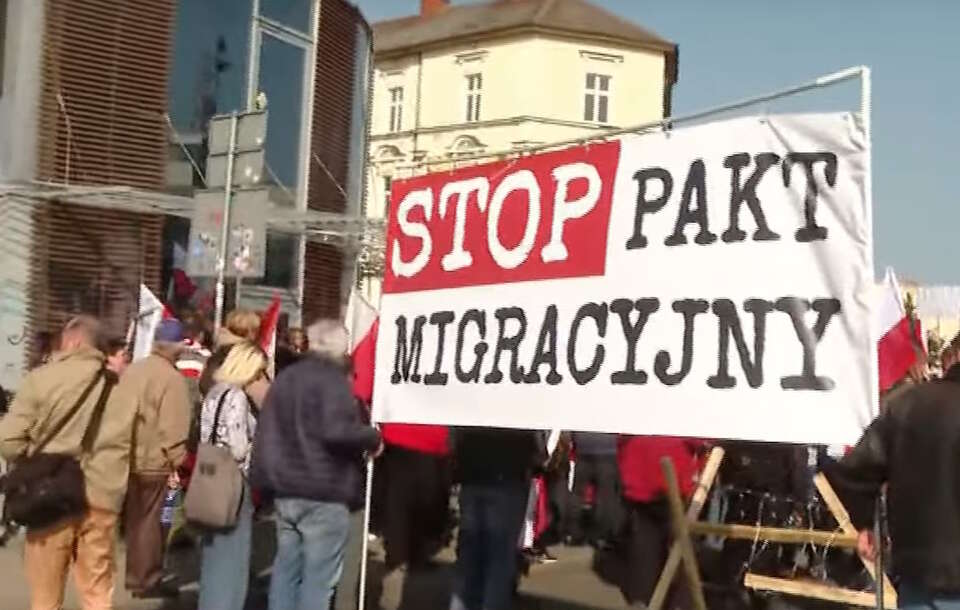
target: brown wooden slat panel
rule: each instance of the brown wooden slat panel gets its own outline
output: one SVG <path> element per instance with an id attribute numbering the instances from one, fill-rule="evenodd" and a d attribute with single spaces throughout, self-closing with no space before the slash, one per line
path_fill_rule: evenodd
<path id="1" fill-rule="evenodd" d="M 305 251 L 305 263 L 307 271 L 304 277 L 304 294 L 303 317 L 304 322 L 308 324 L 320 318 L 335 318 L 339 316 L 341 300 L 339 290 L 343 265 L 343 254 L 339 249 L 331 245 L 308 242 Z"/>
<path id="2" fill-rule="evenodd" d="M 354 100 L 355 69 L 357 54 L 366 51 L 358 46 L 364 43 L 358 35 L 359 28 L 370 29 L 358 10 L 343 0 L 324 0 L 320 5 L 320 29 L 317 42 L 313 118 L 311 129 L 311 151 L 323 162 L 333 179 L 312 158 L 308 187 L 308 207 L 317 211 L 346 212 L 346 202 L 337 185 L 349 191 L 348 178 L 353 134 L 354 104 L 359 103 L 367 104 L 367 100 Z M 343 253 L 333 246 L 308 243 L 305 260 L 303 317 L 306 323 L 320 316 L 337 317 L 340 313 L 340 305 L 345 295 L 341 295 L 341 279 L 344 268 Z"/>
<path id="3" fill-rule="evenodd" d="M 56 330 L 71 316 L 86 312 L 101 318 L 110 331 L 121 335 L 137 310 L 139 285 L 142 281 L 157 290 L 159 282 L 159 260 L 160 218 L 155 216 L 119 211 L 104 212 L 90 207 L 55 201 L 39 205 L 35 209 L 30 291 L 33 330 Z"/>
<path id="4" fill-rule="evenodd" d="M 175 13 L 175 0 L 162 0 L 146 3 L 135 0 L 47 0 L 38 144 L 38 173 L 40 178 L 91 184 L 124 184 L 150 189 L 162 189 L 166 147 L 166 126 L 162 116 L 166 106 L 167 76 L 170 70 L 172 35 Z M 58 95 L 70 117 L 69 135 Z"/>
<path id="5" fill-rule="evenodd" d="M 45 0 L 45 19 L 40 98 L 38 106 L 37 176 L 41 179 L 78 184 L 94 184 L 162 190 L 167 150 L 165 110 L 176 0 Z M 123 332 L 136 310 L 141 281 L 160 294 L 162 220 L 159 216 L 103 209 L 54 201 L 34 207 L 28 318 L 33 330 L 54 330 L 73 314 L 90 313 L 101 317 L 114 332 Z M 60 99 L 70 117 L 69 134 Z"/>
<path id="6" fill-rule="evenodd" d="M 313 152 L 322 160 L 336 182 L 314 164 L 310 176 L 308 191 L 308 205 L 313 209 L 334 212 L 345 212 L 346 203 L 336 184 L 346 185 L 350 155 L 355 57 L 357 53 L 358 33 L 362 18 L 356 10 L 341 0 L 321 2 L 320 29 L 317 44 L 317 62 L 315 68 L 315 99 L 313 123 L 311 130 Z"/>

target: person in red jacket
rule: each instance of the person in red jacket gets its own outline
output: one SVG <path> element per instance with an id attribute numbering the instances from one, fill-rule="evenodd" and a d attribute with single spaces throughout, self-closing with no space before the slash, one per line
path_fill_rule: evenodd
<path id="1" fill-rule="evenodd" d="M 384 545 L 386 570 L 383 591 L 402 586 L 405 565 L 414 568 L 422 567 L 442 546 L 448 523 L 449 503 L 451 483 L 449 429 L 443 426 L 403 424 L 384 424 L 382 428 L 385 449 L 378 472 L 382 472 L 385 487 L 380 519 Z M 389 610 L 385 595 L 380 607 Z"/>
<path id="2" fill-rule="evenodd" d="M 701 442 L 681 438 L 648 436 L 620 436 L 618 443 L 618 464 L 627 514 L 627 534 L 624 547 L 627 572 L 621 588 L 628 603 L 642 607 L 649 602 L 667 557 L 672 539 L 666 484 L 660 464 L 661 458 L 668 457 L 673 460 L 681 493 L 686 499 L 691 496 L 696 487 L 696 479 L 700 466 L 697 456 Z M 687 607 L 682 598 L 686 588 L 674 585 L 670 607 Z"/>

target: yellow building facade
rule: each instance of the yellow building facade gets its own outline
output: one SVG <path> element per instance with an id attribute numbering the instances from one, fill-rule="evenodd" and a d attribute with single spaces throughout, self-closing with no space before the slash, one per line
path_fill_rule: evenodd
<path id="1" fill-rule="evenodd" d="M 669 115 L 673 84 L 676 80 L 676 46 L 645 29 L 582 0 L 501 0 L 489 3 L 450 6 L 443 0 L 423 0 L 420 15 L 374 24 L 374 68 L 366 214 L 377 219 L 387 213 L 391 182 L 420 174 L 500 159 L 533 146 L 600 134 L 607 130 L 655 121 Z M 363 291 L 373 304 L 379 301 L 379 278 L 363 277 Z"/>

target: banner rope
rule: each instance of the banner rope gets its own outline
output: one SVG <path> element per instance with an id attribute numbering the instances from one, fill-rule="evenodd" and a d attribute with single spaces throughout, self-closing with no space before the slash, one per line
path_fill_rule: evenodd
<path id="1" fill-rule="evenodd" d="M 513 155 L 523 156 L 554 149 L 578 145 L 586 145 L 594 141 L 602 141 L 620 136 L 645 132 L 655 129 L 669 130 L 676 125 L 704 119 L 715 115 L 738 110 L 817 89 L 824 88 L 857 78 L 869 78 L 869 69 L 865 66 L 854 66 L 816 78 L 801 84 L 742 99 L 675 117 L 667 117 L 627 127 L 599 131 L 593 134 L 525 147 L 505 149 L 473 155 L 468 158 L 472 163 L 484 159 L 494 159 Z M 411 170 L 452 163 L 450 159 L 420 160 L 403 168 Z M 865 112 L 869 113 L 869 102 L 861 105 L 861 113 Z"/>

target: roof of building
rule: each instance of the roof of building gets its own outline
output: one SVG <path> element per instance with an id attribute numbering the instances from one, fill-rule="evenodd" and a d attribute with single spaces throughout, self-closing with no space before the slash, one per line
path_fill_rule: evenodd
<path id="1" fill-rule="evenodd" d="M 648 48 L 675 53 L 676 47 L 673 43 L 644 28 L 584 0 L 495 0 L 490 2 L 447 6 L 434 14 L 413 16 L 379 22 L 373 25 L 375 51 L 378 56 L 390 55 L 474 36 L 480 37 L 527 30 L 551 32 L 600 38 L 635 47 Z"/>

